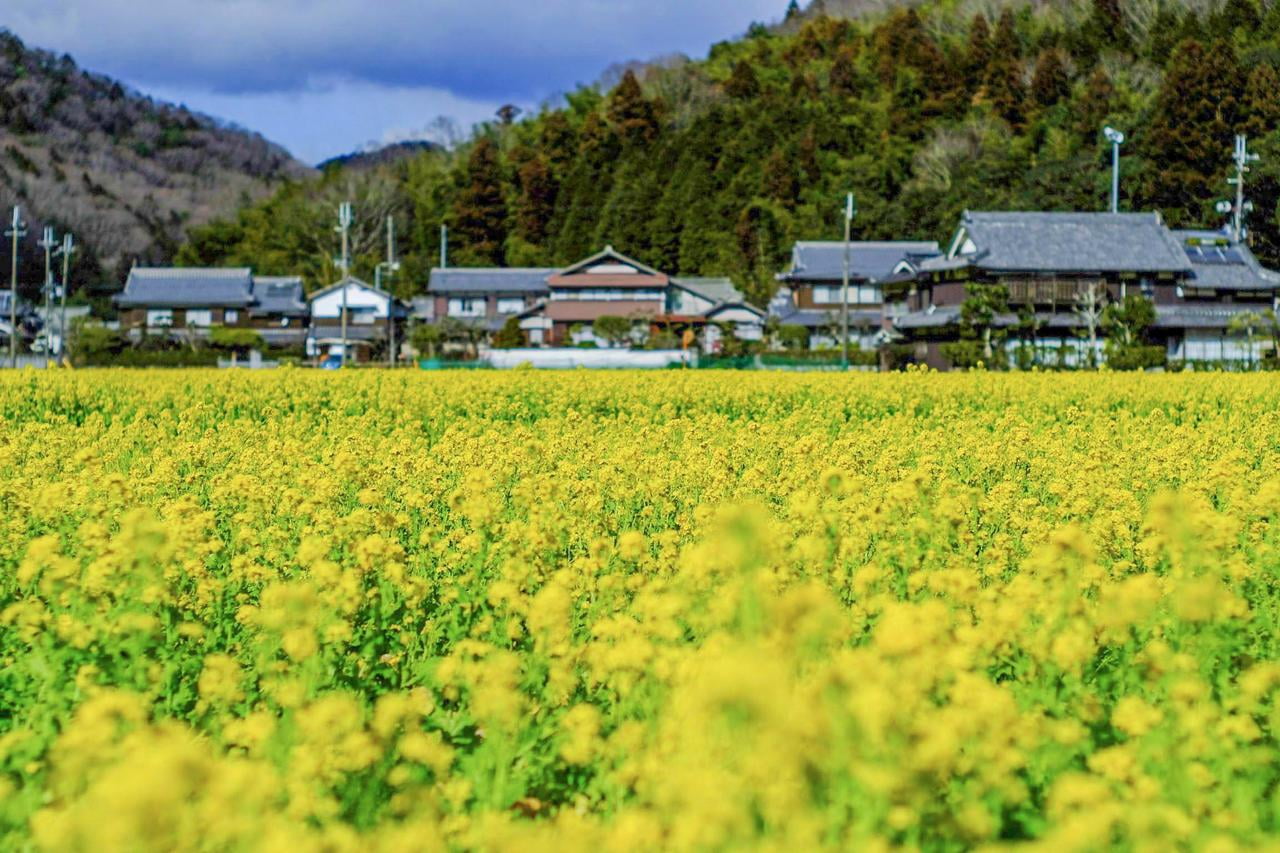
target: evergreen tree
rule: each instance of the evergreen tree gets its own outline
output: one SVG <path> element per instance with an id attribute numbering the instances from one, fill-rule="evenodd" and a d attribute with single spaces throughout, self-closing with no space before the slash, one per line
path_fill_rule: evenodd
<path id="1" fill-rule="evenodd" d="M 545 241 L 554 211 L 558 188 L 548 164 L 540 157 L 534 157 L 521 166 L 518 174 L 520 193 L 515 206 L 514 215 L 515 234 L 531 244 L 540 245 Z"/>
<path id="2" fill-rule="evenodd" d="M 539 146 L 553 170 L 558 172 L 571 163 L 576 153 L 577 138 L 566 113 L 561 109 L 548 113 L 542 121 L 539 136 Z"/>
<path id="3" fill-rule="evenodd" d="M 785 20 L 789 21 L 800 15 L 800 9 L 797 0 L 789 0 L 785 15 Z"/>
<path id="4" fill-rule="evenodd" d="M 1087 143 L 1096 141 L 1104 125 L 1114 108 L 1116 93 L 1110 78 L 1100 65 L 1093 72 L 1086 83 L 1083 94 L 1075 105 L 1076 130 L 1081 140 Z"/>
<path id="5" fill-rule="evenodd" d="M 1052 106 L 1069 95 L 1070 82 L 1064 58 L 1061 52 L 1054 47 L 1041 54 L 1035 66 L 1031 88 L 1032 98 L 1039 107 L 1044 108 Z"/>
<path id="6" fill-rule="evenodd" d="M 851 44 L 844 44 L 837 51 L 829 75 L 829 85 L 831 93 L 836 97 L 845 98 L 851 98 L 856 96 L 859 90 L 855 51 Z"/>
<path id="7" fill-rule="evenodd" d="M 766 196 L 779 202 L 792 209 L 798 200 L 800 189 L 800 182 L 794 159 L 783 148 L 777 148 L 764 163 L 763 172 L 763 191 Z"/>
<path id="8" fill-rule="evenodd" d="M 1143 138 L 1143 151 L 1149 165 L 1141 185 L 1145 201 L 1163 209 L 1172 223 L 1197 221 L 1202 204 L 1221 192 L 1221 177 L 1231 150 L 1233 131 L 1238 110 L 1236 92 L 1240 75 L 1233 48 L 1225 42 L 1215 42 L 1208 50 L 1200 42 L 1189 40 L 1178 46 L 1157 96 L 1152 120 Z"/>
<path id="9" fill-rule="evenodd" d="M 963 63 L 965 87 L 971 96 L 977 94 L 983 87 L 992 55 L 990 27 L 985 16 L 979 13 L 974 16 L 971 23 Z"/>
<path id="10" fill-rule="evenodd" d="M 1239 30 L 1250 32 L 1257 30 L 1262 22 L 1262 15 L 1254 0 L 1224 0 L 1223 4 L 1210 16 L 1209 29 L 1216 38 L 1229 39 Z"/>
<path id="11" fill-rule="evenodd" d="M 1157 13 L 1151 27 L 1146 49 L 1146 56 L 1153 62 L 1163 66 L 1171 55 L 1179 40 L 1179 18 L 1174 9 L 1168 6 L 1162 6 Z"/>
<path id="12" fill-rule="evenodd" d="M 633 71 L 628 69 L 618 85 L 611 94 L 608 105 L 608 117 L 620 139 L 627 145 L 642 145 L 653 141 L 659 133 L 659 128 L 654 104 L 645 97 L 638 80 Z"/>
<path id="13" fill-rule="evenodd" d="M 452 213 L 453 233 L 459 245 L 457 256 L 462 262 L 480 265 L 502 265 L 507 234 L 507 212 L 504 200 L 502 171 L 497 146 L 490 137 L 481 137 L 473 146 L 466 168 L 466 183 L 458 194 Z"/>
<path id="14" fill-rule="evenodd" d="M 1246 85 L 1240 111 L 1239 131 L 1254 139 L 1264 136 L 1280 127 L 1280 78 L 1275 67 L 1268 62 L 1261 62 L 1250 72 Z"/>
<path id="15" fill-rule="evenodd" d="M 992 44 L 992 57 L 988 65 L 986 88 L 988 98 L 994 110 L 1012 126 L 1017 127 L 1022 126 L 1025 115 L 1024 107 L 1026 94 L 1022 76 L 1021 47 L 1016 31 L 1013 13 L 1007 6 L 1000 16 Z"/>
<path id="16" fill-rule="evenodd" d="M 1123 12 L 1119 0 L 1093 0 L 1091 22 L 1092 36 L 1098 43 L 1118 48 L 1128 47 L 1130 41 L 1126 28 Z"/>
<path id="17" fill-rule="evenodd" d="M 756 98 L 760 93 L 760 85 L 751 63 L 746 59 L 737 61 L 733 67 L 731 75 L 725 84 L 725 92 L 729 97 L 742 100 Z"/>
<path id="18" fill-rule="evenodd" d="M 518 317 L 512 316 L 507 318 L 503 326 L 493 335 L 491 346 L 496 349 L 512 349 L 527 346 L 527 336 L 525 332 L 520 326 Z"/>

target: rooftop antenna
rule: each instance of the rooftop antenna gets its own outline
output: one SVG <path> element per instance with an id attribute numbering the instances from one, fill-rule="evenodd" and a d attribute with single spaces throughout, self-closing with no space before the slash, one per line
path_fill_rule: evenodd
<path id="1" fill-rule="evenodd" d="M 1112 144 L 1112 175 L 1110 205 L 1110 213 L 1118 213 L 1119 193 L 1120 158 L 1120 147 L 1125 141 L 1125 134 L 1110 126 L 1105 126 L 1103 130 L 1104 137 Z"/>
<path id="2" fill-rule="evenodd" d="M 59 332 L 58 365 L 62 366 L 64 362 L 64 355 L 68 338 L 66 307 L 69 284 L 69 273 L 70 257 L 76 250 L 73 235 L 69 232 L 64 234 L 62 245 L 56 252 L 62 257 L 62 280 L 60 290 L 60 325 Z"/>
<path id="3" fill-rule="evenodd" d="M 43 323 L 45 336 L 44 355 L 44 366 L 47 370 L 50 362 L 49 353 L 51 345 L 51 337 L 49 333 L 51 328 L 51 293 L 53 285 L 52 272 L 52 252 L 59 247 L 60 243 L 56 238 L 54 228 L 46 225 L 43 229 L 42 238 L 37 245 L 44 249 L 45 259 L 45 276 L 43 288 L 44 300 L 44 308 Z"/>
<path id="4" fill-rule="evenodd" d="M 1250 163 L 1256 162 L 1260 159 L 1259 155 L 1248 150 L 1247 137 L 1242 134 L 1236 134 L 1233 158 L 1235 166 L 1235 176 L 1228 179 L 1228 183 L 1236 186 L 1236 198 L 1234 204 L 1226 203 L 1232 215 L 1231 227 L 1233 242 L 1242 243 L 1246 233 L 1244 222 L 1247 213 L 1253 209 L 1252 202 L 1247 201 L 1244 196 L 1245 174 L 1250 171 Z M 1220 212 L 1227 212 L 1221 203 L 1217 206 Z"/>
<path id="5" fill-rule="evenodd" d="M 352 204 L 348 202 L 344 202 L 339 205 L 338 216 L 338 226 L 334 229 L 342 235 L 342 251 L 340 263 L 342 271 L 342 296 L 340 325 L 341 329 L 341 347 L 340 366 L 345 368 L 348 354 L 348 290 L 350 274 L 350 230 L 354 219 Z"/>
<path id="6" fill-rule="evenodd" d="M 20 206 L 14 205 L 12 212 L 12 223 L 10 228 L 4 232 L 5 236 L 12 237 L 12 253 L 10 303 L 10 324 L 9 333 L 10 367 L 15 369 L 17 365 L 17 288 L 18 266 L 18 245 L 19 239 L 27 234 L 25 223 L 21 221 Z"/>

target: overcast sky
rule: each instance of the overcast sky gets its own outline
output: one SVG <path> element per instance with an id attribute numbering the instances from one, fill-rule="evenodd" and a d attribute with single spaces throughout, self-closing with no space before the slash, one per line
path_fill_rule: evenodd
<path id="1" fill-rule="evenodd" d="M 450 116 L 464 126 L 488 118 L 504 102 L 528 106 L 597 78 L 610 64 L 680 52 L 700 58 L 714 42 L 742 34 L 753 20 L 775 21 L 785 9 L 786 0 L 1 0 L 0 23 L 31 45 L 71 54 L 81 66 L 116 77 L 149 94 L 177 102 L 257 130 L 310 163 L 359 148 L 365 143 L 414 138 L 439 115 Z"/>

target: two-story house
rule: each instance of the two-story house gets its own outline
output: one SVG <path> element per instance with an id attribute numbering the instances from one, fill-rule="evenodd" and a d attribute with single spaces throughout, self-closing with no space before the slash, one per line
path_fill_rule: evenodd
<path id="1" fill-rule="evenodd" d="M 300 345 L 305 338 L 307 314 L 300 277 L 255 277 L 250 268 L 155 268 L 133 267 L 122 292 L 113 297 L 120 314 L 121 330 L 134 339 L 147 335 L 174 337 L 207 337 L 213 327 L 251 329 L 259 333 L 267 345 L 278 346 Z"/>
<path id="2" fill-rule="evenodd" d="M 801 326 L 808 330 L 811 348 L 838 344 L 843 310 L 846 246 L 845 242 L 801 241 L 794 244 L 790 268 L 776 277 L 782 285 L 769 306 L 771 314 L 779 324 Z M 874 349 L 878 344 L 883 323 L 883 303 L 882 282 L 907 272 L 913 272 L 922 261 L 940 256 L 939 244 L 928 241 L 854 241 L 847 244 L 849 273 L 848 316 L 851 343 L 865 349 Z"/>
<path id="3" fill-rule="evenodd" d="M 492 334 L 515 315 L 532 345 L 569 345 L 586 342 L 609 343 L 593 327 L 601 317 L 618 317 L 633 321 L 638 333 L 665 330 L 679 333 L 691 329 L 701 335 L 704 345 L 714 345 L 723 326 L 744 339 L 759 338 L 763 332 L 765 312 L 749 304 L 728 278 L 676 278 L 609 248 L 566 268 L 453 268 L 432 270 L 429 288 L 432 304 L 417 315 L 438 323 L 445 319 L 481 325 Z"/>
<path id="4" fill-rule="evenodd" d="M 519 316 L 544 301 L 549 293 L 547 279 L 557 270 L 550 268 L 436 268 L 431 271 L 428 288 L 429 310 L 417 311 L 419 318 L 438 322 L 443 319 L 480 326 L 488 333 L 496 332 L 513 316 Z"/>
<path id="5" fill-rule="evenodd" d="M 1259 359 L 1263 343 L 1259 341 L 1250 342 L 1239 324 L 1244 314 L 1257 315 L 1280 308 L 1280 274 L 1262 266 L 1247 245 L 1234 241 L 1229 230 L 1220 231 L 1182 230 L 1172 232 L 1182 245 L 1192 265 L 1192 277 L 1176 284 L 1158 284 L 1155 291 L 1156 315 L 1153 336 L 1165 345 L 1169 359 L 1191 362 L 1244 362 Z M 1261 335 L 1270 345 L 1270 334 L 1259 330 Z"/>
<path id="6" fill-rule="evenodd" d="M 1085 357 L 1080 306 L 1091 290 L 1104 302 L 1121 299 L 1129 293 L 1141 293 L 1159 303 L 1161 291 L 1171 297 L 1194 276 L 1193 266 L 1181 242 L 1165 225 L 1158 213 L 1002 212 L 965 212 L 946 254 L 921 261 L 913 272 L 906 272 L 885 283 L 885 315 L 899 339 L 909 346 L 916 360 L 939 369 L 951 366 L 941 347 L 962 337 L 962 311 L 969 284 L 1003 284 L 1010 309 L 994 316 L 990 324 L 1008 333 L 1007 349 L 1030 345 L 1042 363 L 1080 364 Z"/>
<path id="7" fill-rule="evenodd" d="M 306 343 L 307 355 L 313 357 L 325 355 L 343 355 L 344 340 L 348 350 L 344 356 L 351 361 L 366 361 L 381 355 L 389 345 L 393 334 L 398 342 L 404 340 L 404 322 L 410 313 L 409 307 L 390 293 L 354 277 L 349 276 L 311 295 L 309 299 L 309 332 Z M 344 306 L 346 315 L 345 338 L 343 327 Z"/>

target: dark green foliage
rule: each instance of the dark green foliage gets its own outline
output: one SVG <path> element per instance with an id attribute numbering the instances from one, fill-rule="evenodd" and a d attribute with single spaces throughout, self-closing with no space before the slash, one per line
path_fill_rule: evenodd
<path id="1" fill-rule="evenodd" d="M 453 230 L 460 244 L 457 256 L 461 263 L 480 265 L 502 265 L 504 261 L 504 246 L 507 230 L 507 214 L 503 190 L 504 185 L 497 144 L 487 137 L 479 140 L 472 150 L 465 174 L 465 185 L 459 194 L 453 208 Z"/>
<path id="2" fill-rule="evenodd" d="M 501 329 L 492 336 L 491 347 L 498 349 L 512 349 L 527 346 L 527 335 L 520 327 L 518 317 L 512 316 L 507 319 Z"/>
<path id="3" fill-rule="evenodd" d="M 1142 295 L 1130 294 L 1122 301 L 1109 304 L 1102 313 L 1102 327 L 1107 330 L 1112 341 L 1118 345 L 1126 347 L 1136 346 L 1146 343 L 1146 333 L 1155 321 L 1155 307 L 1151 300 Z"/>
<path id="4" fill-rule="evenodd" d="M 1157 99 L 1152 120 L 1142 139 L 1148 166 L 1141 185 L 1144 201 L 1164 210 L 1173 224 L 1198 222 L 1201 209 L 1224 192 L 1221 178 L 1231 146 L 1238 113 L 1238 92 L 1242 77 L 1232 45 L 1218 41 L 1208 47 L 1195 40 L 1186 40 L 1176 49 Z"/>
<path id="5" fill-rule="evenodd" d="M 976 344 L 982 360 L 989 366 L 993 366 L 998 355 L 1002 355 L 1002 350 L 997 350 L 996 344 L 1001 340 L 1003 331 L 996 326 L 996 317 L 1010 312 L 1008 288 L 1003 284 L 974 282 L 965 285 L 966 298 L 961 306 L 960 326 L 962 336 Z M 951 358 L 956 366 L 972 366 L 972 364 L 962 364 Z"/>
<path id="6" fill-rule="evenodd" d="M 732 74 L 725 85 L 725 93 L 735 99 L 750 99 L 758 96 L 760 92 L 760 84 L 752 65 L 748 60 L 744 59 L 735 63 Z"/>
<path id="7" fill-rule="evenodd" d="M 595 335 L 604 339 L 614 346 L 626 346 L 630 341 L 634 324 L 632 320 L 621 316 L 605 315 L 596 319 L 592 324 L 592 329 Z"/>
<path id="8" fill-rule="evenodd" d="M 1039 107 L 1044 108 L 1051 107 L 1067 97 L 1070 92 L 1070 81 L 1062 52 L 1055 48 L 1047 51 L 1041 55 L 1036 64 L 1031 86 L 1032 98 Z"/>
<path id="9" fill-rule="evenodd" d="M 660 132 L 655 108 L 652 102 L 646 98 L 633 71 L 628 70 L 617 87 L 611 95 L 608 106 L 608 117 L 620 139 L 627 145 L 641 145 L 653 141 Z"/>

